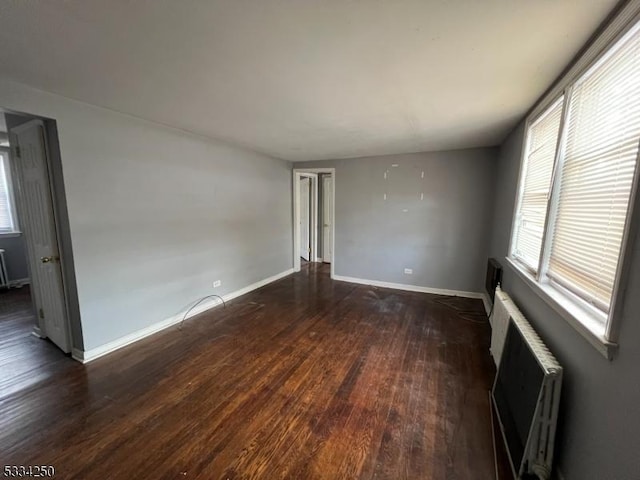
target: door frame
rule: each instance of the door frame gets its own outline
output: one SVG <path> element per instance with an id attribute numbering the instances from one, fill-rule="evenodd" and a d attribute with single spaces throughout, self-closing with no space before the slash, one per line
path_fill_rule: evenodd
<path id="1" fill-rule="evenodd" d="M 331 182 L 331 192 L 330 199 L 331 209 L 331 214 L 333 214 L 334 191 L 334 180 L 333 175 L 327 174 L 321 177 L 322 183 L 322 199 L 323 203 L 322 208 L 323 213 L 322 220 L 322 233 L 323 237 L 322 244 L 322 251 L 318 253 L 322 262 L 333 263 L 333 253 L 332 249 L 329 258 L 329 262 L 327 262 L 327 257 L 326 252 L 329 246 L 331 249 L 333 246 L 331 241 L 332 231 L 334 219 L 332 217 L 329 226 L 329 233 L 328 231 L 329 241 L 325 242 L 324 236 L 325 232 L 324 230 L 325 220 L 325 201 L 327 197 L 326 192 L 326 182 L 330 180 Z"/>
<path id="2" fill-rule="evenodd" d="M 293 261 L 294 271 L 298 273 L 301 269 L 299 241 L 300 243 L 300 195 L 299 182 L 302 177 L 308 177 L 312 178 L 312 225 L 314 226 L 312 234 L 312 262 L 318 258 L 317 245 L 318 215 L 318 173 L 325 173 L 331 174 L 333 178 L 332 207 L 332 217 L 333 221 L 330 230 L 330 236 L 332 248 L 332 261 L 330 265 L 330 277 L 334 279 L 335 273 L 336 256 L 335 241 L 335 201 L 336 179 L 335 168 L 294 168 L 292 172 L 293 204 Z"/>
<path id="3" fill-rule="evenodd" d="M 294 171 L 293 192 L 294 198 L 294 271 L 300 271 L 301 265 L 301 255 L 300 248 L 301 232 L 300 228 L 301 210 L 300 182 L 302 178 L 310 178 L 310 186 L 311 198 L 309 203 L 310 209 L 310 232 L 309 232 L 311 248 L 309 255 L 310 262 L 316 262 L 317 244 L 317 230 L 318 208 L 317 202 L 318 180 L 317 174 L 305 172 Z"/>
<path id="4" fill-rule="evenodd" d="M 314 204 L 313 200 L 315 196 L 314 189 L 314 178 L 306 175 L 301 175 L 297 185 L 300 192 L 300 206 L 304 204 L 302 191 L 303 192 L 302 186 L 305 179 L 308 180 L 307 199 L 307 207 L 308 211 L 307 224 L 307 237 L 308 243 L 306 255 L 309 258 L 305 261 L 312 262 L 317 261 L 313 255 L 317 249 L 317 238 L 314 238 L 314 226 L 316 222 L 314 216 L 317 211 L 317 205 Z M 303 212 L 302 207 L 299 212 L 300 218 L 298 222 L 300 230 L 300 241 L 305 240 L 302 235 L 304 231 L 302 222 Z M 299 251 L 301 259 L 305 259 L 305 253 L 301 242 L 300 242 Z"/>
<path id="5" fill-rule="evenodd" d="M 65 335 L 70 351 L 64 353 L 71 353 L 75 347 L 72 330 L 69 295 L 69 280 L 66 272 L 71 265 L 65 255 L 66 251 L 61 231 L 64 227 L 60 221 L 60 209 L 58 204 L 59 198 L 54 179 L 54 171 L 52 163 L 52 149 L 49 144 L 51 132 L 43 119 L 28 115 L 32 119 L 9 130 L 10 145 L 10 158 L 12 170 L 16 171 L 19 167 L 19 161 L 15 156 L 11 139 L 13 134 L 17 134 L 36 125 L 42 128 L 45 152 L 45 162 L 47 170 L 48 187 L 51 198 L 52 214 L 60 266 L 64 312 Z M 35 300 L 37 293 L 36 279 L 32 271 L 38 260 L 33 254 L 34 249 L 27 235 L 23 233 L 30 275 L 30 282 L 32 286 L 32 296 L 37 323 L 34 327 L 33 334 L 41 338 L 47 338 L 46 326 L 43 319 L 38 315 Z M 12 177 L 14 192 L 14 199 L 17 213 L 18 225 L 25 226 L 23 205 L 25 192 L 21 182 L 22 174 L 17 174 Z"/>

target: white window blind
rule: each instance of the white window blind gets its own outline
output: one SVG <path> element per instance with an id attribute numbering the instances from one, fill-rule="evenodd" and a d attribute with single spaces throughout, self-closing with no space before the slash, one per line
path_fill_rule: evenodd
<path id="1" fill-rule="evenodd" d="M 638 25 L 624 37 L 574 85 L 570 100 L 559 194 L 547 274 L 550 278 L 584 299 L 603 312 L 609 311 L 618 265 L 640 142 L 640 29 Z"/>
<path id="2" fill-rule="evenodd" d="M 12 199 L 8 174 L 9 172 L 8 157 L 6 153 L 0 150 L 0 233 L 8 233 L 14 231 L 14 222 L 12 205 L 11 203 Z"/>
<path id="3" fill-rule="evenodd" d="M 537 119 L 528 129 L 525 163 L 521 184 L 521 196 L 516 217 L 515 232 L 512 245 L 512 255 L 534 272 L 537 272 L 539 262 L 544 231 L 551 180 L 553 170 L 560 124 L 563 106 L 563 98 L 560 98 Z"/>

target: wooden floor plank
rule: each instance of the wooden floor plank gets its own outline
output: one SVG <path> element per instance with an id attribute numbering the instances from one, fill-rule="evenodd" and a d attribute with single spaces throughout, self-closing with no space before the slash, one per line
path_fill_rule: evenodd
<path id="1" fill-rule="evenodd" d="M 480 301 L 384 289 L 330 280 L 328 265 L 309 264 L 299 272 L 185 322 L 183 328 L 173 327 L 84 366 L 66 357 L 51 344 L 30 335 L 34 321 L 28 288 L 0 293 L 0 459 L 2 464 L 52 464 L 57 470 L 56 478 L 171 479 L 493 479 L 494 468 L 487 392 L 494 372 L 488 353 L 490 329 Z"/>

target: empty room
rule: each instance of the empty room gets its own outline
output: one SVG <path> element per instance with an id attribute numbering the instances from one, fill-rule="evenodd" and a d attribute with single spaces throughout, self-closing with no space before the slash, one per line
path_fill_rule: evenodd
<path id="1" fill-rule="evenodd" d="M 3 0 L 0 4 L 0 471 L 3 478 L 116 479 L 640 480 L 640 192 L 640 0 L 234 0 Z"/>

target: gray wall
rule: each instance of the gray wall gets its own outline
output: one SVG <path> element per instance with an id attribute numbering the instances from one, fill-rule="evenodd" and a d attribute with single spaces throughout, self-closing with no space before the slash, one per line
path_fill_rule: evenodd
<path id="1" fill-rule="evenodd" d="M 213 292 L 212 281 L 219 279 L 224 283 L 214 293 L 225 294 L 290 269 L 292 265 L 291 167 L 288 162 L 179 131 L 37 90 L 13 82 L 0 80 L 0 106 L 57 119 L 58 128 L 85 351 L 97 347 L 173 316 L 197 299 Z"/>
<path id="2" fill-rule="evenodd" d="M 558 465 L 566 480 L 635 480 L 639 478 L 640 458 L 638 451 L 640 440 L 640 297 L 640 243 L 636 238 L 630 260 L 631 270 L 621 325 L 619 353 L 614 360 L 608 361 L 531 290 L 503 260 L 507 253 L 516 192 L 524 127 L 522 123 L 508 138 L 501 148 L 498 169 L 494 224 L 490 253 L 500 260 L 504 267 L 503 287 L 514 299 L 563 366 L 565 371 L 556 457 Z"/>
<path id="3" fill-rule="evenodd" d="M 497 149 L 487 148 L 440 152 L 372 157 L 331 161 L 296 163 L 295 168 L 335 167 L 335 271 L 337 275 L 434 288 L 479 292 L 483 290 L 493 203 L 494 169 L 497 153 Z M 404 274 L 404 268 L 413 268 L 413 275 Z"/>

